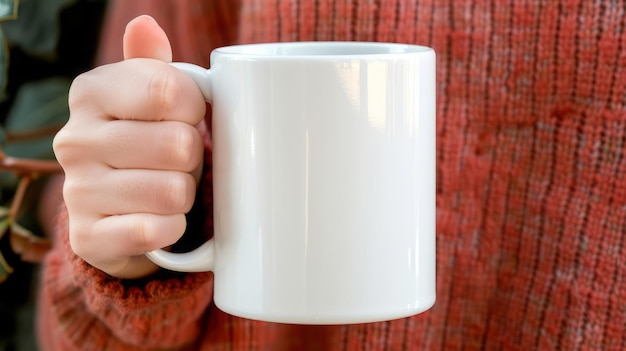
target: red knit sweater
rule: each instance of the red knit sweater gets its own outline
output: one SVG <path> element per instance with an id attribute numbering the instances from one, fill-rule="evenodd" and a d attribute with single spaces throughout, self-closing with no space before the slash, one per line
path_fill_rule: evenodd
<path id="1" fill-rule="evenodd" d="M 150 1 L 136 0 L 114 2 L 103 41 L 102 63 L 121 59 L 121 34 L 127 20 L 142 12 L 154 15 L 172 38 L 175 59 L 207 65 L 211 48 L 235 42 L 315 40 L 357 40 L 419 43 L 434 47 L 438 54 L 437 154 L 438 158 L 437 199 L 437 302 L 433 309 L 415 317 L 380 323 L 343 326 L 300 326 L 257 322 L 229 316 L 211 306 L 212 274 L 163 275 L 150 281 L 118 281 L 93 268 L 74 255 L 68 247 L 66 213 L 61 213 L 54 250 L 49 254 L 43 274 L 39 313 L 40 346 L 49 350 L 198 349 L 281 350 L 626 350 L 626 339 L 626 167 L 626 2 L 614 1 L 562 0 L 547 1 L 443 0 L 274 0 Z M 197 206 L 210 209 L 210 155 L 207 151 L 207 170 Z M 211 231 L 209 215 L 204 226 L 205 233 Z"/>

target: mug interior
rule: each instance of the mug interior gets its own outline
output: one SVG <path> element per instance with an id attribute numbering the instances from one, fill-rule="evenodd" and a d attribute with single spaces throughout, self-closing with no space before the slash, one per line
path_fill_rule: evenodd
<path id="1" fill-rule="evenodd" d="M 433 50 L 425 46 L 391 43 L 361 42 L 285 42 L 283 43 L 271 43 L 240 45 L 229 46 L 216 49 L 217 52 L 228 54 L 252 56 L 291 57 L 330 56 L 359 56 L 376 55 L 403 54 L 423 52 Z"/>

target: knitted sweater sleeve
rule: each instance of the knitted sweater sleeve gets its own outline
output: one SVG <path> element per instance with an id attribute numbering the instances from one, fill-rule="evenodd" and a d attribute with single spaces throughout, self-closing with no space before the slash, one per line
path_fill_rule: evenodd
<path id="1" fill-rule="evenodd" d="M 57 245 L 47 258 L 40 293 L 40 340 L 43 348 L 53 350 L 82 350 L 168 348 L 173 348 L 192 343 L 198 337 L 202 315 L 211 301 L 212 291 L 212 278 L 210 273 L 199 273 L 176 276 L 134 284 L 115 279 L 94 268 L 72 253 L 67 238 L 67 216 L 64 211 L 60 218 L 60 225 Z"/>

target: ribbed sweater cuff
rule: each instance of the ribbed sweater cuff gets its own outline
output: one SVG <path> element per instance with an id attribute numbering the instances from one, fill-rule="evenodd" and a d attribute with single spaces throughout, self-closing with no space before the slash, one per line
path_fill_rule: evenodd
<path id="1" fill-rule="evenodd" d="M 57 246 L 47 259 L 46 273 L 43 293 L 48 295 L 44 300 L 52 304 L 57 323 L 74 345 L 99 344 L 115 349 L 111 343 L 117 342 L 142 348 L 163 347 L 167 348 L 189 344 L 196 339 L 201 330 L 202 315 L 212 300 L 212 273 L 195 273 L 157 278 L 141 283 L 124 281 L 112 277 L 93 267 L 74 254 L 69 245 L 67 226 L 67 214 L 64 210 L 60 217 Z"/>

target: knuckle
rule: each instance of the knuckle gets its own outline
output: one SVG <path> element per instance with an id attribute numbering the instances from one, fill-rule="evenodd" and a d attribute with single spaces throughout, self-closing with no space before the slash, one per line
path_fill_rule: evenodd
<path id="1" fill-rule="evenodd" d="M 100 128 L 100 124 L 96 124 L 81 118 L 85 115 L 78 116 L 71 113 L 70 118 L 67 122 L 54 136 L 52 142 L 52 148 L 55 156 L 64 169 L 69 166 L 77 168 L 82 168 L 86 165 L 83 162 L 97 160 L 93 157 L 98 155 L 97 151 L 99 146 L 102 142 L 98 132 Z"/>
<path id="2" fill-rule="evenodd" d="M 81 101 L 84 94 L 86 83 L 85 73 L 76 77 L 72 82 L 69 88 L 68 97 L 68 104 L 71 111 L 75 106 Z"/>
<path id="3" fill-rule="evenodd" d="M 75 175 L 66 173 L 62 190 L 62 196 L 65 204 L 70 215 L 84 214 L 93 212 L 92 206 L 95 201 L 93 199 L 93 193 L 92 188 L 93 184 L 89 184 L 84 178 L 75 176 Z"/>
<path id="4" fill-rule="evenodd" d="M 88 235 L 85 229 L 78 226 L 77 221 L 71 219 L 70 216 L 69 225 L 69 241 L 70 247 L 75 254 L 80 257 L 84 259 L 90 255 L 86 241 L 88 240 Z"/>
<path id="5" fill-rule="evenodd" d="M 69 164 L 76 156 L 75 154 L 78 149 L 76 143 L 75 139 L 72 132 L 67 129 L 67 127 L 63 127 L 62 129 L 58 131 L 56 135 L 54 136 L 52 144 L 54 153 L 57 159 L 62 166 Z"/>
<path id="6" fill-rule="evenodd" d="M 80 236 L 79 236 L 74 233 L 70 232 L 70 246 L 73 252 L 78 256 L 84 259 L 89 255 L 89 254 L 85 248 L 86 246 L 82 244 L 82 240 L 80 240 Z"/>
<path id="7" fill-rule="evenodd" d="M 66 202 L 68 202 L 68 206 L 73 203 L 72 199 L 80 198 L 82 194 L 84 194 L 86 190 L 86 187 L 83 182 L 78 181 L 73 177 L 66 176 L 64 181 L 63 188 L 63 196 Z"/>
<path id="8" fill-rule="evenodd" d="M 65 128 L 61 128 L 54 137 L 52 143 L 53 150 L 57 158 L 61 161 L 67 150 L 71 139 L 68 134 L 69 134 Z"/>
<path id="9" fill-rule="evenodd" d="M 141 216 L 132 221 L 129 221 L 128 226 L 128 236 L 129 244 L 134 247 L 147 248 L 154 247 L 155 235 L 159 227 L 154 219 L 150 216 Z"/>
<path id="10" fill-rule="evenodd" d="M 180 172 L 175 172 L 165 180 L 164 186 L 161 192 L 159 193 L 161 198 L 157 200 L 165 207 L 166 212 L 176 213 L 189 211 L 193 203 L 195 188 L 195 182 L 189 174 Z"/>
<path id="11" fill-rule="evenodd" d="M 78 106 L 90 96 L 89 92 L 94 82 L 93 72 L 91 71 L 80 74 L 76 77 L 72 82 L 69 89 L 68 96 L 68 104 L 71 111 Z"/>
<path id="12" fill-rule="evenodd" d="M 177 80 L 175 79 L 170 70 L 159 69 L 153 71 L 149 79 L 148 90 L 148 97 L 152 104 L 160 111 L 164 113 L 171 110 L 175 107 L 178 100 L 178 93 L 181 87 Z"/>
<path id="13" fill-rule="evenodd" d="M 181 221 L 177 221 L 175 217 L 166 216 L 142 215 L 129 222 L 127 230 L 128 236 L 127 240 L 130 245 L 142 251 L 148 251 L 163 247 L 175 243 L 184 232 L 185 224 L 185 220 L 183 216 Z M 171 222 L 183 224 L 181 225 L 171 225 Z"/>
<path id="14" fill-rule="evenodd" d="M 172 164 L 181 171 L 190 172 L 197 166 L 199 159 L 196 155 L 197 146 L 198 142 L 195 128 L 181 123 L 175 123 L 172 127 L 167 129 L 166 133 L 168 134 L 163 140 L 171 141 L 163 144 L 168 146 L 167 152 L 165 152 L 166 162 Z"/>

